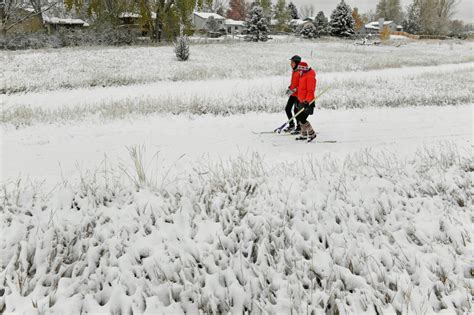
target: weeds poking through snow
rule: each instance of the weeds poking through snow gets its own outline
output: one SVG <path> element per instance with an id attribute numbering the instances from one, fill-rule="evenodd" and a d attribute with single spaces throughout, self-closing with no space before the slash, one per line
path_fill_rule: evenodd
<path id="1" fill-rule="evenodd" d="M 43 201 L 30 185 L 5 185 L 2 190 L 1 229 L 1 265 L 0 282 L 5 289 L 0 297 L 0 308 L 7 312 L 149 312 L 180 313 L 184 312 L 315 313 L 358 313 L 371 311 L 396 313 L 469 312 L 472 281 L 464 277 L 464 269 L 469 263 L 471 210 L 457 202 L 460 197 L 465 205 L 472 204 L 469 167 L 473 158 L 450 145 L 423 149 L 412 159 L 402 161 L 387 152 L 362 152 L 340 160 L 328 157 L 303 161 L 312 165 L 307 181 L 287 189 L 288 174 L 306 179 L 299 165 L 288 165 L 269 170 L 259 155 L 198 167 L 185 176 L 169 182 L 165 191 L 153 182 L 143 160 L 145 149 L 142 145 L 129 148 L 134 167 L 123 180 L 123 171 L 110 167 L 102 179 L 97 172 L 84 172 L 81 183 L 64 185 Z M 427 193 L 426 187 L 436 187 Z"/>

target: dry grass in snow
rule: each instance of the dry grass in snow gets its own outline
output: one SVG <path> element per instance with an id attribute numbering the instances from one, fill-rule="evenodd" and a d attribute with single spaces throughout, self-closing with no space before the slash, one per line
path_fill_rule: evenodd
<path id="1" fill-rule="evenodd" d="M 365 150 L 342 159 L 330 157 L 304 159 L 298 164 L 269 167 L 257 154 L 219 163 L 211 162 L 207 166 L 196 164 L 193 171 L 173 179 L 147 169 L 148 162 L 141 160 L 141 148 L 132 148 L 133 168 L 115 167 L 105 164 L 95 172 L 83 174 L 81 185 L 74 186 L 64 181 L 57 190 L 46 193 L 37 186 L 19 181 L 4 186 L 1 197 L 1 282 L 0 309 L 7 312 L 47 312 L 76 314 L 84 312 L 176 314 L 183 313 L 288 313 L 309 314 L 325 312 L 342 314 L 357 313 L 466 313 L 472 311 L 470 291 L 474 283 L 468 276 L 469 265 L 472 261 L 472 185 L 474 162 L 471 156 L 448 142 L 422 149 L 406 161 L 384 151 Z"/>

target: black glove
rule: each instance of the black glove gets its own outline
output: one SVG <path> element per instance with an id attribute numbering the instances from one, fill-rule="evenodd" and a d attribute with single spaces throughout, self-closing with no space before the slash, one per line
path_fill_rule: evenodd
<path id="1" fill-rule="evenodd" d="M 304 104 L 304 112 L 309 115 L 312 115 L 314 112 L 314 106 L 315 108 L 314 102 L 310 104 L 309 105 L 307 101 L 306 101 L 302 104 Z"/>

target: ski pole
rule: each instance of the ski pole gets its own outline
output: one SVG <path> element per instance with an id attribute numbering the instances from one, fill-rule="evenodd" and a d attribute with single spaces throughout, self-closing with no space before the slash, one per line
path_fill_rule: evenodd
<path id="1" fill-rule="evenodd" d="M 303 108 L 295 114 L 287 121 L 282 125 L 274 130 L 274 132 L 276 132 L 281 133 L 282 129 L 289 123 L 294 119 L 300 114 L 304 111 L 304 108 Z M 324 90 L 312 100 L 310 104 L 313 104 L 316 100 L 317 99 L 322 95 L 327 92 L 330 88 L 331 87 L 329 87 Z"/>

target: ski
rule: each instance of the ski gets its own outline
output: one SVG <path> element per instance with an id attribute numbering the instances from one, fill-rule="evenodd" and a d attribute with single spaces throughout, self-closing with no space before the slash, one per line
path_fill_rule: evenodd
<path id="1" fill-rule="evenodd" d="M 293 134 L 289 132 L 285 133 L 279 133 L 271 131 L 264 131 L 260 132 L 252 131 L 253 134 L 260 135 L 269 135 L 269 134 L 273 135 L 277 135 L 282 136 L 280 135 L 293 136 L 297 136 L 300 134 Z M 319 134 L 319 132 L 316 132 L 316 134 Z"/>
<path id="2" fill-rule="evenodd" d="M 277 135 L 281 136 L 284 135 L 288 136 L 293 134 L 290 133 L 277 133 L 272 131 L 268 131 L 258 132 L 252 131 L 253 134 L 262 135 Z"/>

